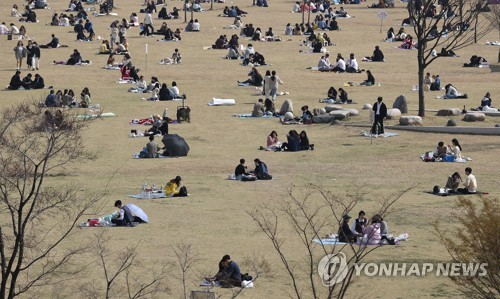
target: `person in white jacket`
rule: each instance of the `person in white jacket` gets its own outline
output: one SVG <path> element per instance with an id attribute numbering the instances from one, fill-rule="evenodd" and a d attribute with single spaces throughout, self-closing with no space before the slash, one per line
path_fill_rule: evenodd
<path id="1" fill-rule="evenodd" d="M 356 59 L 353 53 L 352 54 L 351 52 L 350 57 L 347 61 L 346 72 L 353 73 L 358 73 L 359 71 L 359 67 Z"/>
<path id="2" fill-rule="evenodd" d="M 149 13 L 146 13 L 143 24 L 145 28 L 145 35 L 148 36 L 154 33 L 154 31 L 152 15 L 148 12 Z M 151 31 L 149 30 L 150 28 L 151 30 Z"/>

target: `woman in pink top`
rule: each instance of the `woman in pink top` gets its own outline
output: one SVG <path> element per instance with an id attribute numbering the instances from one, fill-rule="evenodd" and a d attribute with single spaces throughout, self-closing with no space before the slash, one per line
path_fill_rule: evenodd
<path id="1" fill-rule="evenodd" d="M 363 243 L 369 245 L 376 245 L 380 244 L 381 240 L 380 223 L 381 221 L 379 216 L 375 214 L 372 218 L 369 225 L 363 230 L 364 237 L 363 238 Z"/>
<path id="2" fill-rule="evenodd" d="M 273 130 L 269 135 L 267 138 L 267 149 L 270 150 L 275 150 L 281 146 L 281 144 L 278 140 L 278 136 L 277 132 Z"/>

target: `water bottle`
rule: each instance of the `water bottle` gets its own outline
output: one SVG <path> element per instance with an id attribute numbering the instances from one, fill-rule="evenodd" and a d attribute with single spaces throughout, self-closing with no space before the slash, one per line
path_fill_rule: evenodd
<path id="1" fill-rule="evenodd" d="M 143 190 L 147 190 L 147 183 L 145 180 L 143 187 L 142 191 Z"/>
<path id="2" fill-rule="evenodd" d="M 156 185 L 154 182 L 152 185 L 152 190 L 155 191 L 156 189 Z"/>

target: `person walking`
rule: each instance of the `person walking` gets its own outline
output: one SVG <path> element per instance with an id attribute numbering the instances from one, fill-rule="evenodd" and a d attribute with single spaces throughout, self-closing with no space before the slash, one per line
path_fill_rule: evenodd
<path id="1" fill-rule="evenodd" d="M 17 70 L 20 70 L 22 66 L 22 63 L 23 59 L 27 57 L 27 50 L 24 46 L 22 41 L 19 41 L 16 46 L 13 50 L 15 54 L 16 60 L 16 66 Z"/>

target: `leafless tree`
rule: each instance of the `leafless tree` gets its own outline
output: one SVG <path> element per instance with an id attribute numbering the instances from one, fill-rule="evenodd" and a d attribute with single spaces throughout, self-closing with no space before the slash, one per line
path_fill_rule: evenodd
<path id="1" fill-rule="evenodd" d="M 337 191 L 333 192 L 319 186 L 311 185 L 304 190 L 291 186 L 287 191 L 288 198 L 275 205 L 257 209 L 248 213 L 258 226 L 271 242 L 275 251 L 278 255 L 290 279 L 293 293 L 296 298 L 344 298 L 352 280 L 355 269 L 354 264 L 361 262 L 364 258 L 379 247 L 354 244 L 330 245 L 315 242 L 314 240 L 321 240 L 326 231 L 330 232 L 340 226 L 343 216 L 349 213 L 360 203 L 366 200 L 366 193 L 363 187 L 353 188 L 354 192 L 342 194 Z M 330 283 L 321 279 L 317 272 L 318 260 L 327 255 L 336 255 L 341 253 L 346 254 L 346 265 L 343 269 L 339 269 L 337 273 L 342 273 L 345 279 Z M 300 245 L 306 258 L 301 262 L 294 260 L 287 252 L 285 244 L 292 242 L 296 246 Z M 380 208 L 382 212 L 387 212 L 402 195 L 405 191 L 385 201 L 385 207 Z M 289 238 L 285 239 L 282 235 L 284 231 L 291 230 L 296 238 Z M 307 281 L 306 286 L 301 283 Z"/>
<path id="2" fill-rule="evenodd" d="M 487 6 L 490 10 L 491 11 L 484 14 L 484 15 L 490 22 L 493 29 L 497 30 L 500 38 L 500 5 L 496 4 L 492 5 Z M 499 49 L 498 58 L 497 62 L 500 63 L 500 46 Z"/>
<path id="3" fill-rule="evenodd" d="M 453 218 L 457 220 L 459 224 L 457 228 L 452 231 L 440 227 L 439 223 L 434 224 L 439 237 L 445 246 L 452 259 L 457 262 L 478 264 L 487 263 L 487 274 L 466 275 L 450 276 L 450 278 L 460 289 L 466 298 L 475 298 L 492 299 L 500 297 L 500 262 L 498 256 L 500 249 L 500 214 L 498 198 L 490 198 L 482 197 L 480 198 L 460 197 L 457 201 L 455 213 Z"/>
<path id="4" fill-rule="evenodd" d="M 411 0 L 408 5 L 409 20 L 413 28 L 415 35 L 414 41 L 416 42 L 418 71 L 419 101 L 419 116 L 425 116 L 424 74 L 427 67 L 433 62 L 441 56 L 432 56 L 432 50 L 456 51 L 468 46 L 484 36 L 493 28 L 484 16 L 485 15 L 484 8 L 487 4 L 487 0 L 448 0 L 444 1 L 440 11 L 435 13 L 437 5 L 437 0 Z"/>
<path id="5" fill-rule="evenodd" d="M 0 221 L 0 260 L 1 274 L 0 298 L 12 298 L 30 291 L 35 291 L 36 287 L 54 284 L 71 278 L 76 273 L 85 269 L 70 270 L 68 266 L 75 255 L 79 254 L 86 250 L 84 246 L 74 246 L 65 251 L 59 249 L 61 244 L 74 233 L 75 225 L 81 216 L 100 200 L 100 196 L 83 196 L 76 185 L 55 185 L 49 176 L 66 169 L 75 162 L 95 158 L 92 154 L 86 151 L 82 134 L 90 120 L 80 120 L 71 112 L 39 108 L 37 101 L 32 100 L 3 109 L 0 113 L 0 213 L 2 221 Z"/>
<path id="6" fill-rule="evenodd" d="M 128 247 L 115 253 L 111 252 L 107 246 L 109 239 L 103 232 L 95 235 L 96 252 L 99 262 L 99 267 L 102 271 L 105 283 L 105 292 L 101 289 L 85 289 L 84 293 L 97 295 L 96 298 L 102 298 L 104 292 L 104 297 L 108 299 L 115 295 L 132 299 L 142 298 L 156 295 L 162 293 L 166 293 L 168 290 L 165 285 L 167 270 L 166 266 L 162 265 L 158 271 L 154 269 L 148 273 L 150 277 L 144 281 L 144 278 L 140 279 L 133 271 L 138 264 L 136 260 L 139 243 L 132 247 Z"/>
<path id="7" fill-rule="evenodd" d="M 182 288 L 183 298 L 186 299 L 188 298 L 188 295 L 186 287 L 187 281 L 188 271 L 192 269 L 192 268 L 199 260 L 197 253 L 193 249 L 191 244 L 180 243 L 173 246 L 173 251 L 176 257 L 176 261 L 180 271 L 180 275 L 174 275 L 175 278 L 182 282 Z"/>

